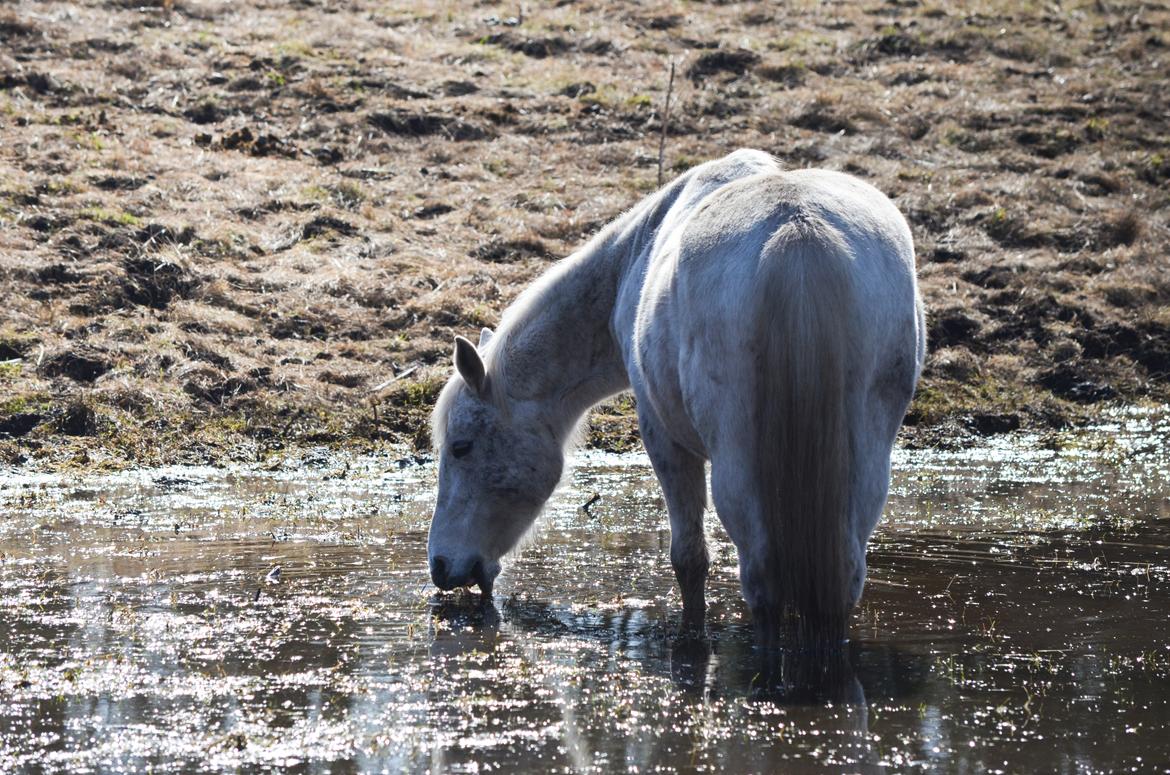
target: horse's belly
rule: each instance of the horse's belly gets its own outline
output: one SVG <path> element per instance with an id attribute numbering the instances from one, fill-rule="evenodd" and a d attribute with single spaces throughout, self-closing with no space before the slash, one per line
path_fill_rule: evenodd
<path id="1" fill-rule="evenodd" d="M 707 457 L 701 438 L 697 432 L 686 404 L 680 380 L 685 357 L 672 310 L 661 303 L 649 306 L 650 312 L 639 317 L 635 344 L 638 357 L 636 379 L 632 380 L 640 416 L 647 412 L 652 413 L 650 418 L 676 443 L 696 455 Z"/>

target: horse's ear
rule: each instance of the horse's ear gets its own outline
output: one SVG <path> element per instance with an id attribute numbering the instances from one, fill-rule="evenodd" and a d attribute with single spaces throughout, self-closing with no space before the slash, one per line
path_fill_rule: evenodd
<path id="1" fill-rule="evenodd" d="M 467 339 L 461 336 L 455 336 L 455 344 L 454 365 L 465 382 L 469 386 L 478 394 L 482 395 L 486 380 L 486 374 L 483 362 L 475 346 Z"/>
<path id="2" fill-rule="evenodd" d="M 493 332 L 490 328 L 484 327 L 481 329 L 478 347 L 481 350 L 489 344 L 493 336 Z"/>

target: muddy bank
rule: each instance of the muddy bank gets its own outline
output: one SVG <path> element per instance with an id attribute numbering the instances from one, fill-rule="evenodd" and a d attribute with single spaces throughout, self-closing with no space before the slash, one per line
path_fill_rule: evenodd
<path id="1" fill-rule="evenodd" d="M 1055 429 L 1093 419 L 1105 405 L 1170 400 L 1170 286 L 1163 268 L 1168 245 L 1167 10 L 1143 4 L 1112 4 L 1066 10 L 992 3 L 966 13 L 926 4 L 771 9 L 745 4 L 578 4 L 525 11 L 463 2 L 434 15 L 410 3 L 371 4 L 24 2 L 0 11 L 0 299 L 0 460 L 54 462 L 249 459 L 312 444 L 425 449 L 424 419 L 445 373 L 452 336 L 492 324 L 525 284 L 654 187 L 668 59 L 679 63 L 665 159 L 668 175 L 743 145 L 767 150 L 791 166 L 819 165 L 859 174 L 890 195 L 908 216 L 917 245 L 933 350 L 906 437 L 915 444 L 955 443 L 1016 428 Z M 594 446 L 618 450 L 637 442 L 629 401 L 608 406 L 594 427 Z"/>

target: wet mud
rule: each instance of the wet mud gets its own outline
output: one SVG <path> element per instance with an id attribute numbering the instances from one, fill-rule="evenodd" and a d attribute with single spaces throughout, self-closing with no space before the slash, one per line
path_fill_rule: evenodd
<path id="1" fill-rule="evenodd" d="M 543 518 L 535 536 L 499 579 L 494 606 L 469 593 L 437 594 L 427 580 L 425 549 L 434 467 L 390 458 L 298 453 L 261 469 L 180 467 L 78 476 L 4 471 L 0 499 L 0 766 L 3 772 L 238 771 L 738 771 L 1156 771 L 1170 763 L 1170 458 L 1165 449 L 1167 418 L 1131 412 L 1077 434 L 1003 435 L 963 450 L 900 450 L 886 519 L 871 544 L 869 581 L 846 648 L 838 659 L 811 663 L 791 655 L 778 685 L 764 686 L 735 572 L 735 555 L 713 518 L 709 629 L 705 641 L 678 635 L 679 603 L 667 556 L 669 536 L 664 507 L 647 461 L 638 455 L 586 454 Z"/>

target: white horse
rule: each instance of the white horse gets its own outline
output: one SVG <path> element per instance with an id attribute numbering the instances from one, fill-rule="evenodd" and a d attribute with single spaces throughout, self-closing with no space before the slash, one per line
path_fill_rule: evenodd
<path id="1" fill-rule="evenodd" d="M 867 542 L 887 499 L 892 446 L 921 371 L 926 347 L 910 228 L 892 202 L 875 188 L 849 175 L 820 170 L 785 171 L 765 152 L 741 150 L 688 171 L 613 222 L 581 249 L 549 270 L 506 310 L 496 333 L 484 329 L 478 347 L 460 336 L 455 341 L 455 373 L 442 392 L 433 415 L 433 435 L 439 463 L 439 490 L 428 543 L 431 578 L 441 590 L 477 584 L 488 599 L 503 556 L 517 545 L 562 477 L 566 452 L 573 446 L 588 410 L 606 397 L 633 388 L 643 443 L 665 494 L 671 531 L 670 557 L 682 592 L 684 625 L 703 627 L 708 557 L 703 522 L 706 499 L 705 461 L 711 461 L 711 490 L 717 514 L 738 551 L 741 585 L 763 645 L 771 645 L 792 624 L 797 634 L 842 639 L 850 611 L 862 593 Z"/>

